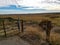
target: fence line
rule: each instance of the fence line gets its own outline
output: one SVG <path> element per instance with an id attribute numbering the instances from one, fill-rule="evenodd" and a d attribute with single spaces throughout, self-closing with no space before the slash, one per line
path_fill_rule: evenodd
<path id="1" fill-rule="evenodd" d="M 17 22 L 17 27 L 16 25 L 18 33 L 23 32 L 23 20 L 20 20 L 20 18 L 16 19 L 18 20 L 14 20 Z M 7 37 L 7 32 L 11 32 L 8 30 L 7 29 L 5 23 L 6 25 L 5 21 L 7 21 L 3 18 L 2 17 L 3 21 L 2 19 L 2 24 L 4 32 L 4 36 Z M 7 22 L 8 26 L 10 25 L 8 24 L 10 22 Z M 8 20 L 10 21 L 9 18 Z M 13 24 L 12 23 L 12 25 L 13 25 Z M 10 26 L 10 27 L 11 27 L 12 26 Z M 15 27 L 14 26 L 14 28 L 15 28 Z M 9 29 L 10 29 L 10 28 L 9 27 Z M 2 31 L 2 33 L 3 33 L 3 32 Z"/>

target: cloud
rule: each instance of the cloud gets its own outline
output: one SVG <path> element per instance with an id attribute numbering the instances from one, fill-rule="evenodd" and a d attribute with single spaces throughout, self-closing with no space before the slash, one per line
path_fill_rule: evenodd
<path id="1" fill-rule="evenodd" d="M 34 8 L 30 8 L 27 9 L 31 9 L 36 8 L 37 9 L 41 9 L 54 10 L 60 10 L 60 3 L 59 5 L 60 2 L 57 0 L 21 0 L 19 1 L 20 0 L 17 1 L 18 5 L 27 6 L 25 7 L 30 7 L 30 6 Z"/>
<path id="2" fill-rule="evenodd" d="M 2 7 L 10 5 L 16 5 L 17 9 L 18 8 L 31 9 L 40 9 L 53 10 L 60 10 L 60 1 L 56 0 L 0 0 L 0 7 Z"/>
<path id="3" fill-rule="evenodd" d="M 2 6 L 13 5 L 17 5 L 16 0 L 0 0 L 0 8 Z"/>

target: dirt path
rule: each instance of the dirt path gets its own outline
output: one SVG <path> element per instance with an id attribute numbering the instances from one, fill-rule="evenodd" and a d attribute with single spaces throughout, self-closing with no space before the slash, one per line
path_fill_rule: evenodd
<path id="1" fill-rule="evenodd" d="M 21 39 L 17 36 L 13 36 L 15 37 L 11 37 L 5 40 L 0 41 L 0 45 L 31 45 L 29 43 Z"/>

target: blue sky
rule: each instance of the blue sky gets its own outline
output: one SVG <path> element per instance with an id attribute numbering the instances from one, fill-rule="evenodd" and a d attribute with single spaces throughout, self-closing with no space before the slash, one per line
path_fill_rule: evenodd
<path id="1" fill-rule="evenodd" d="M 33 13 L 51 13 L 56 12 L 54 13 L 59 12 L 60 12 L 60 1 L 58 0 L 0 0 L 0 14 L 20 14 Z"/>

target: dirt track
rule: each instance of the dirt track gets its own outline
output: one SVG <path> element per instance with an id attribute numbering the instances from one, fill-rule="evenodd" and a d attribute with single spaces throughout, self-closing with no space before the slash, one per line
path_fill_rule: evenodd
<path id="1" fill-rule="evenodd" d="M 21 39 L 17 36 L 12 37 L 8 38 L 5 40 L 0 41 L 0 45 L 31 45 L 29 43 Z"/>

